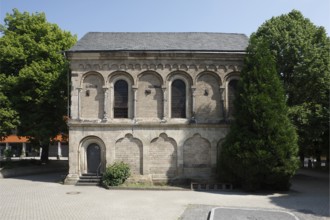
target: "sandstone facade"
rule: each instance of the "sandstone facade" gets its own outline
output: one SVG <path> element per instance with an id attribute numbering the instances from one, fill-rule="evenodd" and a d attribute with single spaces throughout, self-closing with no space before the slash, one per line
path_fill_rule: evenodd
<path id="1" fill-rule="evenodd" d="M 75 47 L 66 52 L 71 64 L 71 98 L 69 128 L 69 172 L 65 183 L 75 183 L 83 173 L 96 172 L 102 173 L 108 165 L 118 161 L 124 161 L 130 165 L 134 179 L 142 180 L 163 181 L 177 179 L 209 179 L 214 177 L 217 156 L 222 140 L 228 132 L 232 109 L 233 94 L 243 63 L 247 38 L 243 35 L 233 40 L 237 35 L 228 35 L 214 34 L 217 39 L 223 40 L 221 45 L 215 46 L 213 50 L 203 45 L 215 43 L 215 39 L 207 39 L 208 33 L 195 46 L 194 39 L 185 38 L 184 44 L 186 48 L 179 48 L 180 42 L 168 42 L 172 39 L 180 41 L 182 37 L 200 35 L 195 33 L 184 33 L 174 36 L 170 33 L 154 33 L 147 36 L 137 32 L 131 36 L 135 41 L 124 48 L 119 46 L 132 40 L 125 38 L 128 33 L 119 33 L 122 37 L 118 39 L 111 33 L 90 33 L 80 40 Z M 148 48 L 148 42 L 154 42 L 151 46 L 157 47 L 157 40 L 174 45 L 172 50 L 158 42 L 158 49 Z M 226 43 L 233 45 L 229 50 L 224 47 Z M 105 44 L 109 40 L 113 45 Z"/>

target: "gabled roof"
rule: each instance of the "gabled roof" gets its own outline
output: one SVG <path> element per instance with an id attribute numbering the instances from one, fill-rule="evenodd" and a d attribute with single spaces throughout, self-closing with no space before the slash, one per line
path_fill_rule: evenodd
<path id="1" fill-rule="evenodd" d="M 248 44 L 248 37 L 243 34 L 221 33 L 190 32 L 171 32 L 173 33 L 165 32 L 89 32 L 76 43 L 68 52 L 108 51 L 187 51 L 232 52 L 244 52 Z"/>

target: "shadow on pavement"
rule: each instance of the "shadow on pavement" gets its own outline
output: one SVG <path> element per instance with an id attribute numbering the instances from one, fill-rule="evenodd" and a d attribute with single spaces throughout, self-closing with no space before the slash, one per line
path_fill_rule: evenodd
<path id="1" fill-rule="evenodd" d="M 36 182 L 43 182 L 56 183 L 63 184 L 63 182 L 67 174 L 67 172 L 66 171 L 63 171 L 59 172 L 54 172 L 50 173 L 36 174 L 24 176 L 12 177 L 10 178 L 13 178 L 21 180 L 26 180 Z"/>
<path id="2" fill-rule="evenodd" d="M 293 210 L 297 212 L 319 216 L 325 217 L 329 217 L 329 173 L 303 169 L 298 171 L 298 172 L 294 177 L 292 181 L 292 185 L 291 190 L 287 193 L 281 196 L 277 196 L 271 197 L 271 202 L 283 208 Z"/>
<path id="3" fill-rule="evenodd" d="M 290 191 L 261 191 L 250 193 L 239 190 L 204 191 L 200 193 L 209 193 L 223 195 L 233 195 L 246 196 L 250 195 L 259 196 L 265 196 L 269 197 L 270 201 L 278 207 L 298 213 L 322 217 L 329 217 L 329 173 L 313 170 L 303 169 L 298 171 L 292 180 L 292 185 Z M 212 208 L 211 206 L 199 205 L 190 205 L 185 212 L 182 219 L 186 220 L 193 219 L 197 216 L 199 217 L 203 216 L 203 219 L 207 219 L 205 217 Z"/>
<path id="4" fill-rule="evenodd" d="M 2 178 L 6 178 L 26 180 L 42 182 L 54 182 L 63 183 L 63 181 L 65 177 L 68 172 L 68 161 L 63 160 L 61 161 L 49 161 L 49 163 L 44 165 L 40 164 L 38 165 L 20 166 L 9 169 L 4 169 L 0 170 L 0 179 Z"/>

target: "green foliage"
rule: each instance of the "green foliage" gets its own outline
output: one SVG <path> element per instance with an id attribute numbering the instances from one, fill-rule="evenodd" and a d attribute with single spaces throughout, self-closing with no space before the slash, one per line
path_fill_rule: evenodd
<path id="1" fill-rule="evenodd" d="M 117 186 L 123 184 L 125 181 L 130 175 L 130 169 L 129 165 L 123 162 L 119 162 L 118 164 L 117 162 L 107 167 L 105 173 L 103 173 L 102 180 L 102 184 L 106 186 Z"/>
<path id="2" fill-rule="evenodd" d="M 11 134 L 11 131 L 15 129 L 19 124 L 19 119 L 17 111 L 14 110 L 11 103 L 8 98 L 5 94 L 6 88 L 5 88 L 8 83 L 8 81 L 4 75 L 0 73 L 0 140 L 5 137 Z"/>
<path id="3" fill-rule="evenodd" d="M 12 150 L 8 149 L 5 149 L 4 151 L 4 155 L 6 158 L 10 158 L 13 157 L 13 153 Z"/>
<path id="4" fill-rule="evenodd" d="M 8 79 L 6 87 L 2 92 L 6 97 L 10 97 L 10 106 L 14 112 L 18 114 L 20 124 L 17 126 L 19 135 L 31 137 L 30 141 L 38 144 L 44 148 L 43 152 L 47 154 L 47 149 L 50 139 L 59 133 L 66 131 L 66 125 L 63 118 L 67 113 L 67 81 L 68 63 L 62 52 L 73 46 L 76 41 L 76 36 L 72 36 L 70 32 L 63 31 L 55 24 L 48 23 L 44 13 L 29 14 L 28 12 L 21 13 L 17 9 L 13 9 L 13 14 L 7 14 L 5 18 L 4 23 L 0 28 L 3 35 L 0 39 L 0 73 Z M 47 160 L 49 155 L 42 155 L 43 159 Z M 14 126 L 18 123 L 12 123 Z M 6 121 L 11 122 L 7 118 Z"/>
<path id="5" fill-rule="evenodd" d="M 282 189 L 288 189 L 290 184 L 290 179 L 298 168 L 297 149 L 298 151 L 296 133 L 292 124 L 288 117 L 288 112 L 285 101 L 285 97 L 282 85 L 276 72 L 274 59 L 267 47 L 262 42 L 255 42 L 255 38 L 250 38 L 250 45 L 247 50 L 247 56 L 245 62 L 245 66 L 242 71 L 235 102 L 235 120 L 232 122 L 230 131 L 222 145 L 220 154 L 218 157 L 219 178 L 223 181 L 228 181 L 241 186 L 247 190 L 256 190 L 261 188 Z"/>
<path id="6" fill-rule="evenodd" d="M 330 39 L 327 35 L 324 28 L 315 26 L 310 20 L 305 18 L 299 11 L 294 10 L 288 14 L 273 18 L 265 22 L 252 36 L 256 42 L 266 42 L 268 48 L 271 52 L 275 59 L 276 65 L 276 71 L 282 80 L 287 98 L 287 103 L 290 108 L 290 118 L 298 129 L 300 152 L 301 157 L 305 156 L 320 156 L 320 154 L 329 155 L 329 116 L 330 118 L 329 103 L 330 73 Z"/>

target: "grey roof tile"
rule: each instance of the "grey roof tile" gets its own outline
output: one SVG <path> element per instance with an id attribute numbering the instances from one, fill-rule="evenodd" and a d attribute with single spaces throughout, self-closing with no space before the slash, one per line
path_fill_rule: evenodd
<path id="1" fill-rule="evenodd" d="M 245 51 L 248 44 L 248 37 L 243 34 L 221 33 L 193 32 L 89 32 L 84 36 L 69 50 L 70 52 L 89 51 Z"/>

